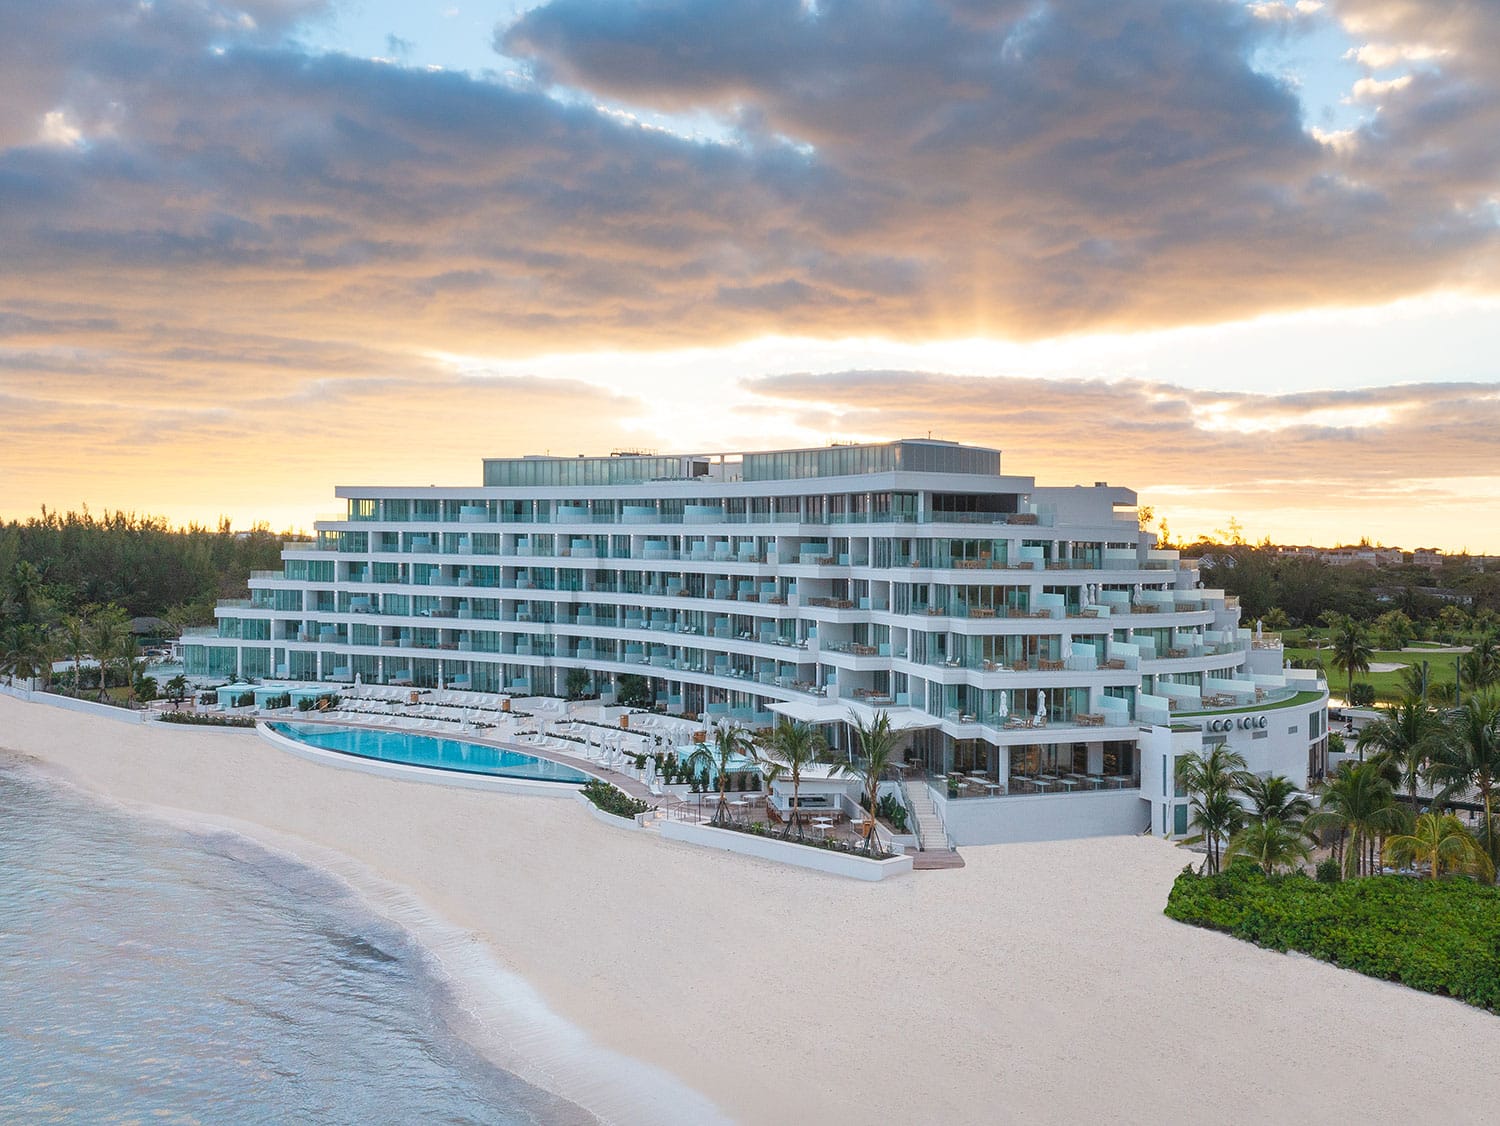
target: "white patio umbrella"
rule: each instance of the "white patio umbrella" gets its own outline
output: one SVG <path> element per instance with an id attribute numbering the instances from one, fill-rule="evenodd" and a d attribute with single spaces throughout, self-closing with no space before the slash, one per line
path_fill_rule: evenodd
<path id="1" fill-rule="evenodd" d="M 999 693 L 998 713 L 1001 719 L 1006 719 L 1009 715 L 1009 697 L 1010 693 L 1006 690 Z"/>

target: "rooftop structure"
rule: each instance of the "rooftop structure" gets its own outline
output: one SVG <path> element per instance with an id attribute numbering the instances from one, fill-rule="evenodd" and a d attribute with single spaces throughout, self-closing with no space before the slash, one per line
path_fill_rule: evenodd
<path id="1" fill-rule="evenodd" d="M 482 487 L 339 487 L 346 517 L 318 523 L 315 542 L 286 545 L 282 571 L 252 575 L 250 599 L 220 604 L 217 630 L 184 639 L 189 673 L 560 695 L 582 685 L 610 700 L 633 695 L 668 711 L 764 727 L 782 716 L 826 726 L 834 745 L 848 746 L 847 721 L 885 711 L 910 737 L 910 757 L 930 774 L 949 836 L 965 841 L 1137 831 L 1186 832 L 1186 802 L 1170 783 L 1171 760 L 1188 743 L 1231 741 L 1254 768 L 1304 779 L 1320 770 L 1326 753 L 1326 690 L 1314 676 L 1283 669 L 1279 642 L 1241 627 L 1237 600 L 1200 585 L 1196 569 L 1139 528 L 1133 491 L 1104 484 L 1056 489 L 1002 473 L 999 450 L 927 440 L 765 452 L 486 459 Z"/>

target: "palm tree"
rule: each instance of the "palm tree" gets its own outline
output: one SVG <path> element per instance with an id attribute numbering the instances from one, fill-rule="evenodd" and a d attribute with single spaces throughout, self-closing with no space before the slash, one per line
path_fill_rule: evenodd
<path id="1" fill-rule="evenodd" d="M 1200 829 L 1208 850 L 1204 866 L 1211 874 L 1220 871 L 1221 840 L 1234 832 L 1243 818 L 1243 810 L 1230 791 L 1240 781 L 1247 765 L 1243 756 L 1219 744 L 1204 751 L 1177 759 L 1176 780 L 1192 799 L 1190 806 L 1193 816 L 1193 824 Z"/>
<path id="2" fill-rule="evenodd" d="M 64 619 L 60 628 L 60 637 L 63 645 L 73 662 L 73 687 L 75 696 L 81 695 L 81 663 L 84 653 L 88 647 L 88 640 L 91 627 L 90 614 L 92 607 L 83 607 L 77 613 L 69 615 Z"/>
<path id="3" fill-rule="evenodd" d="M 48 648 L 46 630 L 34 623 L 12 621 L 0 633 L 0 675 L 30 681 L 42 675 L 44 669 L 49 668 L 51 656 Z"/>
<path id="4" fill-rule="evenodd" d="M 1443 787 L 1436 799 L 1438 805 L 1446 804 L 1459 792 L 1470 789 L 1478 790 L 1483 803 L 1484 819 L 1481 830 L 1487 856 L 1494 864 L 1497 850 L 1493 822 L 1493 799 L 1495 788 L 1500 782 L 1500 698 L 1491 693 L 1471 697 L 1446 726 L 1442 748 L 1430 771 L 1433 781 Z"/>
<path id="5" fill-rule="evenodd" d="M 1425 703 L 1428 695 L 1429 686 L 1426 661 L 1402 666 L 1398 674 L 1405 697 L 1412 698 Z"/>
<path id="6" fill-rule="evenodd" d="M 1496 684 L 1500 679 L 1500 644 L 1492 632 L 1484 632 L 1474 643 L 1469 652 L 1460 658 L 1460 667 L 1465 683 L 1470 690 L 1482 690 Z"/>
<path id="7" fill-rule="evenodd" d="M 1250 802 L 1250 819 L 1253 823 L 1274 820 L 1286 826 L 1300 829 L 1304 818 L 1312 812 L 1312 803 L 1287 777 L 1280 775 L 1261 776 L 1253 774 L 1243 774 L 1233 787 Z"/>
<path id="8" fill-rule="evenodd" d="M 782 835 L 789 837 L 794 826 L 800 838 L 804 830 L 800 804 L 800 773 L 807 767 L 819 761 L 826 750 L 826 742 L 821 734 L 809 725 L 782 718 L 767 738 L 763 753 L 770 758 L 774 772 L 768 779 L 784 773 L 790 776 L 792 787 L 792 811 Z"/>
<path id="9" fill-rule="evenodd" d="M 726 723 L 714 728 L 712 744 L 699 744 L 688 758 L 688 766 L 696 773 L 701 769 L 715 770 L 718 784 L 718 801 L 711 824 L 718 826 L 728 822 L 727 784 L 731 761 L 734 757 L 751 754 L 751 739 L 744 729 L 736 725 Z"/>
<path id="10" fill-rule="evenodd" d="M 1381 834 L 1398 831 L 1402 826 L 1402 811 L 1395 805 L 1393 784 L 1379 762 L 1344 762 L 1323 787 L 1319 809 L 1304 820 L 1304 828 L 1318 833 L 1326 829 L 1337 829 L 1340 834 L 1340 847 L 1346 833 L 1349 839 L 1348 848 L 1344 851 L 1344 876 L 1362 875 L 1374 868 L 1375 856 L 1374 842 Z"/>
<path id="11" fill-rule="evenodd" d="M 1204 866 L 1211 875 L 1220 872 L 1222 842 L 1236 833 L 1244 821 L 1244 809 L 1227 789 L 1196 793 L 1190 802 L 1191 824 L 1200 831 L 1197 839 L 1205 840 L 1208 849 Z"/>
<path id="12" fill-rule="evenodd" d="M 182 674 L 177 674 L 168 680 L 165 686 L 167 696 L 175 706 L 180 706 L 188 694 L 189 688 L 187 677 Z"/>
<path id="13" fill-rule="evenodd" d="M 1355 673 L 1368 673 L 1372 651 L 1365 629 L 1348 616 L 1342 616 L 1333 625 L 1331 636 L 1333 665 L 1347 673 L 1346 702 L 1351 697 Z"/>
<path id="14" fill-rule="evenodd" d="M 99 701 L 105 699 L 109 667 L 114 664 L 124 643 L 124 639 L 129 637 L 129 623 L 122 609 L 112 604 L 97 612 L 92 618 L 88 637 L 90 649 L 99 665 L 100 676 Z"/>
<path id="15" fill-rule="evenodd" d="M 1427 863 L 1430 867 L 1430 878 L 1436 879 L 1445 871 L 1475 875 L 1487 880 L 1493 880 L 1496 868 L 1485 850 L 1455 815 L 1427 813 L 1418 817 L 1411 834 L 1393 836 L 1386 843 L 1383 854 L 1387 862 L 1400 866 Z"/>
<path id="16" fill-rule="evenodd" d="M 1306 834 L 1300 824 L 1289 824 L 1273 816 L 1251 821 L 1231 838 L 1226 853 L 1227 858 L 1242 856 L 1251 858 L 1269 875 L 1275 875 L 1281 867 L 1291 868 L 1306 861 L 1309 853 Z"/>
<path id="17" fill-rule="evenodd" d="M 895 760 L 902 740 L 901 735 L 892 729 L 888 713 L 880 709 L 868 723 L 853 716 L 851 725 L 857 735 L 862 754 L 859 758 L 840 764 L 835 768 L 836 772 L 858 778 L 862 783 L 867 813 L 861 828 L 861 834 L 866 850 L 873 853 L 878 838 L 875 832 L 880 780 Z"/>
<path id="18" fill-rule="evenodd" d="M 1375 747 L 1394 764 L 1398 773 L 1398 784 L 1404 784 L 1412 807 L 1416 806 L 1418 784 L 1442 744 L 1442 724 L 1440 718 L 1419 699 L 1410 697 L 1382 710 L 1382 718 L 1365 726 L 1359 733 L 1357 742 L 1362 758 L 1366 747 Z"/>
<path id="19" fill-rule="evenodd" d="M 19 621 L 23 624 L 39 624 L 49 617 L 50 603 L 41 573 L 34 564 L 26 560 L 21 560 L 14 565 L 7 579 L 5 594 L 8 602 L 14 607 Z"/>

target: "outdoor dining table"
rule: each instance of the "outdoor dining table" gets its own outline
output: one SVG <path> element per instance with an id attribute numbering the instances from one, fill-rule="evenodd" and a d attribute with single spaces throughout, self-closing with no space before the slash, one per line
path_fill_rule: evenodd
<path id="1" fill-rule="evenodd" d="M 1041 790 L 1049 789 L 1053 783 L 1054 780 L 1042 778 L 1031 779 L 1032 785 Z"/>

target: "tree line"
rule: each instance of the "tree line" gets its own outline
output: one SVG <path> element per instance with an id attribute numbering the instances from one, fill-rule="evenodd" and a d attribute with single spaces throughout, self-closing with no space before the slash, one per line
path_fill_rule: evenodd
<path id="1" fill-rule="evenodd" d="M 215 530 L 196 525 L 172 527 L 164 519 L 114 512 L 97 517 L 85 510 L 62 515 L 45 511 L 38 517 L 0 524 L 0 675 L 37 680 L 52 688 L 54 663 L 72 663 L 56 677 L 74 692 L 96 691 L 103 700 L 111 687 L 123 687 L 127 697 L 149 695 L 156 687 L 139 678 L 140 648 L 131 626 L 133 617 L 161 617 L 176 631 L 187 625 L 212 623 L 215 601 L 247 593 L 250 571 L 279 567 L 282 539 L 262 524 L 248 532 L 234 532 L 226 519 Z"/>
<path id="2" fill-rule="evenodd" d="M 82 512 L 55 513 L 44 510 L 40 516 L 0 524 L 0 581 L 11 577 L 19 564 L 28 564 L 38 575 L 40 590 L 59 618 L 87 607 L 117 606 L 129 616 L 159 616 L 179 625 L 210 623 L 215 600 L 245 595 L 250 570 L 279 568 L 282 541 L 293 536 L 273 533 L 264 523 L 247 532 L 234 532 L 226 518 L 214 529 L 195 524 L 177 528 L 161 518 L 108 511 L 97 517 L 85 508 Z"/>
<path id="3" fill-rule="evenodd" d="M 1282 555 L 1272 544 L 1222 544 L 1198 543 L 1182 548 L 1184 557 L 1198 557 L 1204 583 L 1238 596 L 1247 619 L 1264 618 L 1274 614 L 1293 625 L 1313 625 L 1329 612 L 1369 623 L 1390 611 L 1399 611 L 1410 621 L 1462 632 L 1474 618 L 1500 624 L 1500 573 L 1485 570 L 1466 556 L 1451 557 L 1434 570 L 1413 565 L 1365 566 L 1335 566 L 1316 558 Z M 1435 593 L 1438 589 L 1467 602 L 1467 608 Z"/>

